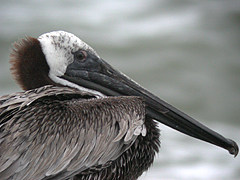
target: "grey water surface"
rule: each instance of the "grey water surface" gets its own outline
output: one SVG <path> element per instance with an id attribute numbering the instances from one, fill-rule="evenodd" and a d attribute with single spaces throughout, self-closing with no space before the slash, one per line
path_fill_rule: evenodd
<path id="1" fill-rule="evenodd" d="M 240 145 L 240 0 L 234 0 L 128 0 L 118 1 L 108 0 L 76 1 L 72 0 L 52 1 L 23 1 L 1 0 L 0 9 L 0 95 L 21 91 L 12 78 L 9 69 L 9 55 L 13 42 L 27 35 L 37 37 L 43 33 L 55 30 L 64 30 L 73 33 L 91 45 L 103 59 L 135 80 L 161 98 L 227 137 L 232 138 Z M 159 123 L 161 131 L 161 149 L 151 169 L 142 176 L 140 180 L 176 179 L 191 180 L 235 180 L 240 179 L 240 156 L 234 159 L 227 151 L 181 134 Z"/>

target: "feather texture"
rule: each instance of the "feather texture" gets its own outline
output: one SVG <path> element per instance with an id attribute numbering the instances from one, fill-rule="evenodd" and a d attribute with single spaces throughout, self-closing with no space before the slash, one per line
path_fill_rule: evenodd
<path id="1" fill-rule="evenodd" d="M 70 178 L 92 167 L 103 166 L 109 162 L 114 161 L 132 146 L 138 136 L 142 135 L 146 136 L 146 128 L 144 124 L 145 119 L 145 107 L 141 97 L 109 97 L 96 99 L 92 97 L 92 94 L 65 87 L 44 86 L 40 88 L 24 92 L 1 97 L 0 100 L 0 177 L 4 179 L 63 179 Z"/>

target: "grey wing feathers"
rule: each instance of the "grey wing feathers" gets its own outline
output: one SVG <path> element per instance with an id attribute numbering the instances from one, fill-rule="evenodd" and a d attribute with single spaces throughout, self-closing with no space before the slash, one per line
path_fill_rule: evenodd
<path id="1" fill-rule="evenodd" d="M 39 89 L 26 93 L 17 93 L 18 98 L 11 96 L 0 98 L 0 177 L 4 179 L 64 179 L 69 178 L 91 167 L 102 165 L 117 158 L 132 145 L 139 134 L 146 135 L 146 130 L 144 124 L 145 109 L 144 104 L 140 98 L 134 97 L 113 97 L 97 99 L 85 99 L 81 98 L 82 94 L 75 90 L 70 88 L 56 88 L 48 86 L 41 90 Z M 62 101 L 47 97 L 63 94 L 79 94 L 79 99 L 72 99 Z M 10 102 L 10 99 L 15 100 Z"/>
<path id="2" fill-rule="evenodd" d="M 91 94 L 86 92 L 82 92 L 72 88 L 64 87 L 58 87 L 50 85 L 48 85 L 42 87 L 24 92 L 20 92 L 8 95 L 1 96 L 0 99 L 0 116 L 5 112 L 12 110 L 12 109 L 24 107 L 24 106 L 29 105 L 34 101 L 42 97 L 51 96 L 61 94 L 78 94 L 82 96 L 88 95 L 91 96 Z M 0 121 L 1 123 L 1 119 Z"/>

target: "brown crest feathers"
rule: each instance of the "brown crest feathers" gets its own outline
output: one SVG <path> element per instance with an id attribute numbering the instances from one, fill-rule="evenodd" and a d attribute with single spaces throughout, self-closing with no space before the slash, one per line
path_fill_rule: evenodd
<path id="1" fill-rule="evenodd" d="M 36 38 L 30 37 L 26 37 L 26 38 L 14 43 L 14 47 L 10 55 L 10 61 L 11 65 L 12 65 L 10 69 L 14 78 L 21 87 L 22 89 L 27 90 L 28 90 L 44 86 L 45 85 L 54 84 L 54 83 L 48 76 L 49 71 L 49 67 L 46 61 L 45 56 L 42 51 L 40 43 Z"/>

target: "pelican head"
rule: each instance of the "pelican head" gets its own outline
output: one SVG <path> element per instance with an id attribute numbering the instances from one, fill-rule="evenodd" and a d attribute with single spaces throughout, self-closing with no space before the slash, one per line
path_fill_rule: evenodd
<path id="1" fill-rule="evenodd" d="M 236 156 L 238 153 L 238 145 L 233 141 L 228 139 L 208 128 L 174 107 L 165 102 L 145 89 L 122 73 L 113 68 L 98 55 L 95 50 L 77 37 L 70 33 L 62 31 L 55 31 L 41 35 L 38 39 L 29 37 L 15 45 L 15 49 L 11 56 L 12 68 L 15 78 L 24 89 L 33 89 L 44 85 L 51 84 L 59 86 L 66 86 L 75 88 L 81 91 L 86 91 L 98 98 L 108 96 L 140 96 L 144 99 L 146 106 L 146 116 L 190 136 L 205 141 L 223 148 L 227 150 L 232 154 Z M 33 59 L 36 63 L 33 65 Z M 25 59 L 23 63 L 21 59 Z"/>

